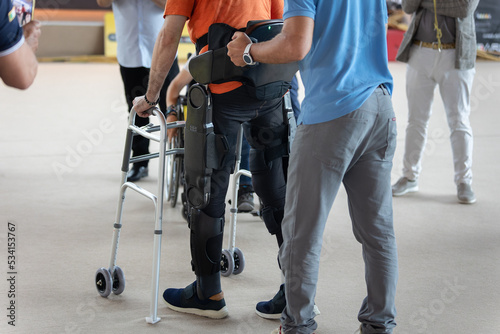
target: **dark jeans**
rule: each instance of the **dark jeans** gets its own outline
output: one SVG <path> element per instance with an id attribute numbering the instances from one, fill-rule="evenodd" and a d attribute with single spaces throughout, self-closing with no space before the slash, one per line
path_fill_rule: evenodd
<path id="1" fill-rule="evenodd" d="M 133 104 L 132 102 L 135 97 L 144 95 L 146 93 L 149 77 L 149 73 L 150 69 L 144 67 L 130 68 L 124 67 L 120 65 L 120 71 L 124 87 L 129 113 L 132 108 Z M 166 92 L 169 84 L 179 72 L 178 62 L 176 58 L 167 76 L 163 86 L 160 92 L 160 97 L 159 106 L 163 113 L 166 113 L 167 108 L 166 103 Z M 132 145 L 133 157 L 149 153 L 149 139 L 139 136 L 135 136 Z M 149 124 L 149 118 L 136 117 L 134 124 L 140 127 Z M 148 160 L 144 161 L 138 162 L 134 165 L 138 166 L 148 166 Z"/>

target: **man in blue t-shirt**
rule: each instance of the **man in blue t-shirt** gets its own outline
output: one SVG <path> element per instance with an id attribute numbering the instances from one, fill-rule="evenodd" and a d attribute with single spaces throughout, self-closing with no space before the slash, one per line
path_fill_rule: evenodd
<path id="1" fill-rule="evenodd" d="M 354 235 L 362 247 L 366 279 L 367 296 L 363 301 L 358 315 L 361 333 L 392 333 L 395 326 L 395 297 L 398 273 L 397 252 L 393 226 L 392 197 L 390 179 L 396 140 L 396 122 L 391 100 L 392 78 L 388 68 L 386 40 L 387 9 L 385 0 L 366 1 L 362 0 L 337 1 L 325 0 L 286 0 L 284 14 L 285 23 L 281 34 L 269 42 L 253 44 L 244 33 L 236 33 L 228 47 L 228 54 L 236 65 L 244 66 L 254 62 L 275 63 L 299 62 L 305 93 L 291 154 L 286 195 L 285 215 L 282 224 L 284 242 L 280 249 L 280 261 L 285 280 L 286 307 L 281 316 L 282 326 L 274 333 L 312 333 L 317 327 L 314 317 L 314 299 L 316 292 L 323 232 L 327 218 L 341 183 L 346 189 Z"/>
<path id="2" fill-rule="evenodd" d="M 6 85 L 16 88 L 23 89 L 27 89 L 33 82 L 37 72 L 38 64 L 35 53 L 38 47 L 38 39 L 41 33 L 40 28 L 41 25 L 39 21 L 32 21 L 22 27 L 19 26 L 15 9 L 12 1 L 0 1 L 0 77 Z"/>

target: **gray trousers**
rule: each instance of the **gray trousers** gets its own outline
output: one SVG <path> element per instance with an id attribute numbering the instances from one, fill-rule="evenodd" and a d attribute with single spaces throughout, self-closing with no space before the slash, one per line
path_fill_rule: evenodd
<path id="1" fill-rule="evenodd" d="M 282 223 L 284 241 L 279 253 L 281 267 L 285 276 L 285 290 L 287 305 L 281 318 L 284 333 L 312 333 L 317 327 L 313 312 L 323 235 L 326 221 L 341 183 L 345 186 L 348 197 L 348 205 L 355 237 L 362 245 L 367 293 L 357 317 L 362 324 L 363 334 L 376 333 L 391 333 L 395 325 L 395 297 L 398 274 L 397 251 L 393 225 L 391 182 L 392 161 L 396 144 L 396 123 L 390 95 L 384 88 L 378 87 L 361 108 L 332 121 L 316 124 L 299 126 L 293 144 L 289 167 L 285 209 L 285 216 Z"/>

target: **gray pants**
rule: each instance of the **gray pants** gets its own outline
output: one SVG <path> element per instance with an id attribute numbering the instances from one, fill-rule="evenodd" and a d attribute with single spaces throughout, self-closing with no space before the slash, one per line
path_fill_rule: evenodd
<path id="1" fill-rule="evenodd" d="M 378 87 L 367 101 L 359 109 L 332 121 L 298 127 L 291 154 L 286 195 L 285 214 L 282 224 L 284 242 L 280 249 L 279 258 L 285 277 L 286 308 L 282 314 L 281 320 L 284 333 L 312 333 L 317 327 L 313 313 L 323 234 L 326 221 L 342 181 L 348 196 L 348 204 L 355 237 L 362 245 L 367 291 L 367 297 L 363 300 L 358 318 L 362 325 L 363 334 L 374 333 L 391 333 L 395 325 L 395 297 L 398 274 L 397 253 L 393 224 L 391 182 L 390 178 L 396 143 L 396 123 L 390 95 L 384 88 Z"/>

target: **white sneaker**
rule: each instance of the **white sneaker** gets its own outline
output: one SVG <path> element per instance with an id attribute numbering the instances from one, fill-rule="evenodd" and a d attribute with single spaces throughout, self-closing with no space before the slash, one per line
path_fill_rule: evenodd
<path id="1" fill-rule="evenodd" d="M 472 204 L 476 202 L 476 198 L 474 192 L 473 192 L 470 184 L 460 183 L 457 187 L 457 196 L 460 203 L 465 204 Z"/>
<path id="2" fill-rule="evenodd" d="M 417 192 L 418 190 L 418 185 L 417 180 L 409 180 L 409 179 L 405 177 L 401 177 L 392 187 L 392 195 L 395 196 L 401 196 L 411 192 Z"/>

